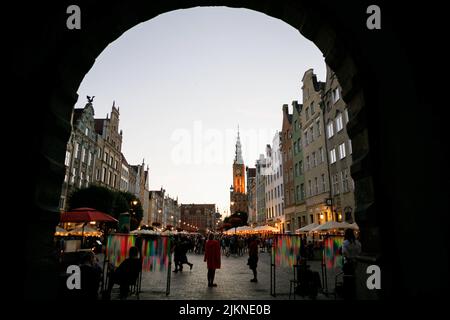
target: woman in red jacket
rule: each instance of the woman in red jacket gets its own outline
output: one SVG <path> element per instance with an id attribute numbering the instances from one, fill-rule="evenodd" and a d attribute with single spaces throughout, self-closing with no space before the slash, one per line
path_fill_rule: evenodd
<path id="1" fill-rule="evenodd" d="M 207 263 L 208 273 L 207 272 L 208 283 L 208 287 L 214 287 L 218 286 L 214 282 L 215 273 L 216 269 L 220 269 L 221 263 L 221 259 L 220 244 L 218 240 L 214 240 L 214 235 L 211 233 L 209 236 L 208 241 L 206 242 L 204 259 Z"/>

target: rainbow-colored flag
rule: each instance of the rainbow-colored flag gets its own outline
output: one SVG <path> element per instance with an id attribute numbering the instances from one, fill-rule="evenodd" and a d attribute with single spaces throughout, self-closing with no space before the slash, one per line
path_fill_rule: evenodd
<path id="1" fill-rule="evenodd" d="M 274 243 L 275 245 L 272 252 L 273 257 L 276 266 L 286 266 L 293 267 L 293 265 L 297 264 L 300 254 L 300 248 L 301 240 L 299 236 L 293 235 L 276 235 L 274 238 Z"/>
<path id="2" fill-rule="evenodd" d="M 143 260 L 142 271 L 162 271 L 167 270 L 169 264 L 170 254 L 170 237 L 158 237 L 154 239 L 143 239 L 142 244 L 142 248 L 141 255 Z"/>
<path id="3" fill-rule="evenodd" d="M 343 241 L 343 237 L 331 237 L 324 239 L 324 250 L 325 264 L 328 269 L 337 268 L 337 267 L 342 268 L 343 264 L 342 249 Z"/>
<path id="4" fill-rule="evenodd" d="M 128 256 L 129 248 L 136 245 L 136 239 L 134 235 L 122 235 L 114 234 L 108 236 L 107 243 L 107 256 L 112 264 L 117 268 Z"/>

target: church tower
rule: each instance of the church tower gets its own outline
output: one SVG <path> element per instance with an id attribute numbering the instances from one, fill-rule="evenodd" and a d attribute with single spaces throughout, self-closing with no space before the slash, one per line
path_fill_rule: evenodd
<path id="1" fill-rule="evenodd" d="M 238 131 L 236 144 L 235 149 L 235 156 L 233 164 L 233 184 L 230 190 L 230 210 L 231 214 L 238 212 L 247 212 L 247 201 L 245 185 L 245 174 L 246 170 L 242 156 L 242 149 L 240 139 L 239 128 L 238 126 Z"/>

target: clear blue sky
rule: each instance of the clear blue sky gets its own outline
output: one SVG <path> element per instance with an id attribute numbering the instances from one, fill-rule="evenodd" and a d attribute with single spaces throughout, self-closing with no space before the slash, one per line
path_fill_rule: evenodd
<path id="1" fill-rule="evenodd" d="M 103 118 L 110 112 L 113 99 L 120 108 L 120 127 L 123 131 L 123 142 L 122 151 L 130 164 L 142 163 L 143 157 L 150 167 L 150 189 L 159 189 L 162 185 L 172 197 L 178 196 L 181 203 L 215 203 L 221 211 L 229 208 L 229 188 L 232 183 L 232 166 L 237 127 L 240 126 L 244 163 L 254 168 L 255 161 L 265 149 L 265 145 L 271 142 L 276 130 L 281 130 L 282 118 L 282 105 L 297 100 L 301 102 L 301 79 L 306 70 L 313 68 L 319 79 L 324 81 L 326 69 L 322 54 L 314 44 L 285 22 L 251 10 L 220 7 L 204 7 L 169 12 L 139 25 L 128 31 L 105 49 L 83 81 L 78 91 L 79 99 L 76 108 L 84 107 L 87 95 L 94 96 L 95 118 Z"/>

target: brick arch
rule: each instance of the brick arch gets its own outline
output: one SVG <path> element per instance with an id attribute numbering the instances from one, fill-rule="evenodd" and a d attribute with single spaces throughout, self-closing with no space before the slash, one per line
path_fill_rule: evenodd
<path id="1" fill-rule="evenodd" d="M 365 98 L 369 89 L 366 84 L 371 83 L 371 70 L 368 69 L 362 54 L 362 49 L 354 42 L 346 27 L 338 23 L 333 14 L 332 8 L 328 8 L 305 1 L 253 1 L 249 0 L 233 1 L 220 0 L 214 1 L 200 1 L 142 1 L 142 3 L 122 3 L 116 2 L 106 5 L 91 1 L 82 7 L 82 30 L 76 31 L 57 29 L 54 35 L 59 41 L 54 48 L 48 48 L 55 52 L 48 71 L 53 82 L 47 87 L 46 98 L 48 107 L 42 117 L 44 125 L 37 139 L 38 168 L 33 191 L 34 209 L 32 237 L 36 238 L 28 258 L 31 265 L 40 270 L 50 263 L 47 244 L 58 221 L 58 210 L 59 194 L 64 176 L 64 158 L 66 146 L 71 130 L 70 116 L 78 97 L 76 92 L 84 77 L 90 69 L 101 52 L 111 43 L 131 28 L 160 14 L 174 10 L 199 6 L 223 6 L 252 9 L 282 20 L 298 30 L 304 36 L 316 44 L 323 54 L 326 62 L 337 73 L 343 92 L 343 99 L 347 102 L 349 113 L 348 133 L 353 142 L 353 155 L 354 159 L 351 171 L 356 185 L 355 201 L 358 209 L 355 215 L 364 235 L 363 244 L 369 251 L 380 252 L 378 227 L 374 221 L 374 208 L 375 200 L 373 182 L 373 175 L 371 171 L 370 127 L 367 121 L 368 105 Z M 50 297 L 53 291 L 48 291 Z"/>

